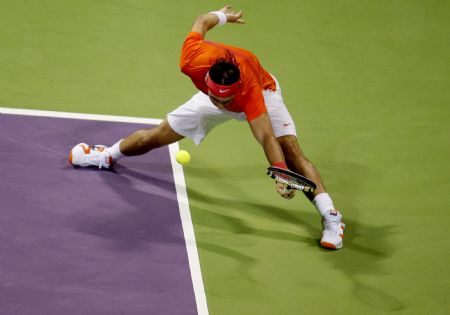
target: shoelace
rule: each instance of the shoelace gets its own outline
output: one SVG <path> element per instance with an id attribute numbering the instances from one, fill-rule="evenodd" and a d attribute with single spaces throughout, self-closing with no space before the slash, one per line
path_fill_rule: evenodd
<path id="1" fill-rule="evenodd" d="M 334 221 L 324 220 L 323 222 L 325 229 L 326 230 L 331 231 L 335 233 L 340 233 L 339 228 L 341 224 L 342 223 L 338 221 Z"/>
<path id="2" fill-rule="evenodd" d="M 102 159 L 100 159 L 98 167 L 99 167 L 100 170 L 103 166 Z"/>
<path id="3" fill-rule="evenodd" d="M 109 156 L 107 152 L 101 152 L 100 154 L 99 152 L 100 158 L 99 165 L 99 169 L 100 169 L 104 166 L 105 168 L 109 168 L 110 164 L 108 162 Z"/>
<path id="4" fill-rule="evenodd" d="M 98 166 L 100 170 L 104 165 L 106 169 L 107 167 L 108 169 L 109 165 L 107 162 L 108 157 L 107 156 L 107 152 L 101 152 L 97 151 L 93 146 L 93 152 L 94 150 L 96 154 L 94 154 L 91 156 L 87 156 L 86 155 L 85 160 L 91 164 L 95 165 L 98 161 Z"/>

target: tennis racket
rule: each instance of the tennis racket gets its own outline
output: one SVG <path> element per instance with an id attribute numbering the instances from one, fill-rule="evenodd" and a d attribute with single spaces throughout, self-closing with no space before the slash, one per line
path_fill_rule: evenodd
<path id="1" fill-rule="evenodd" d="M 286 169 L 271 166 L 267 170 L 267 175 L 268 175 L 277 181 L 286 185 L 287 185 L 287 189 L 293 189 L 300 190 L 306 192 L 313 192 L 316 188 L 316 184 L 311 180 L 301 175 Z"/>

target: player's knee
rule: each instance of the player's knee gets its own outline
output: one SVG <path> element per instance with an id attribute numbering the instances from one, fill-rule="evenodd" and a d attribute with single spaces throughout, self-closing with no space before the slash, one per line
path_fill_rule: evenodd
<path id="1" fill-rule="evenodd" d="M 302 155 L 302 153 L 297 141 L 296 137 L 292 136 L 285 136 L 278 138 L 280 145 L 285 156 L 297 156 Z"/>
<path id="2" fill-rule="evenodd" d="M 175 142 L 181 140 L 183 136 L 176 134 L 168 124 L 167 122 L 164 122 L 154 128 L 140 130 L 136 132 L 138 146 L 145 149 L 150 150 L 158 148 Z"/>
<path id="3" fill-rule="evenodd" d="M 308 159 L 306 158 L 301 149 L 295 136 L 285 136 L 278 139 L 284 155 L 287 163 L 288 165 L 294 162 L 297 163 L 303 163 L 301 164 L 309 163 Z"/>
<path id="4" fill-rule="evenodd" d="M 145 136 L 146 136 L 146 140 L 149 146 L 153 149 L 161 147 L 175 142 L 181 140 L 182 136 L 175 133 L 168 123 L 164 122 L 152 129 L 149 129 Z"/>
<path id="5" fill-rule="evenodd" d="M 153 129 L 147 129 L 143 130 L 140 130 L 135 133 L 139 136 L 137 140 L 137 143 L 139 147 L 144 148 L 150 150 L 158 147 L 157 137 L 155 137 L 155 133 Z"/>

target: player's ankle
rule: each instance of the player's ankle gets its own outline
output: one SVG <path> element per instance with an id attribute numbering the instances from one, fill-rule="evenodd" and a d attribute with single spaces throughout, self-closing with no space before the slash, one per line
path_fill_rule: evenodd
<path id="1" fill-rule="evenodd" d="M 112 159 L 114 162 L 125 156 L 120 150 L 120 143 L 124 140 L 122 139 L 120 140 L 110 147 L 108 149 L 109 154 L 110 154 Z"/>
<path id="2" fill-rule="evenodd" d="M 324 192 L 324 193 L 317 194 L 313 200 L 313 203 L 315 207 L 322 217 L 326 214 L 331 210 L 335 210 L 332 199 L 331 198 L 328 193 Z"/>

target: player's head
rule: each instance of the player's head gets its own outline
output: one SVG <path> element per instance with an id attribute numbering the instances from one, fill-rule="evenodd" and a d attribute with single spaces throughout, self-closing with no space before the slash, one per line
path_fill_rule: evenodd
<path id="1" fill-rule="evenodd" d="M 220 56 L 214 60 L 208 73 L 213 82 L 217 84 L 222 85 L 228 86 L 233 84 L 239 81 L 240 77 L 240 72 L 238 64 L 234 55 L 227 49 L 224 54 L 224 55 Z"/>
<path id="2" fill-rule="evenodd" d="M 208 73 L 206 76 L 206 83 L 208 87 L 210 97 L 214 103 L 219 103 L 225 105 L 231 102 L 235 95 L 239 92 L 241 83 L 240 78 L 240 71 L 235 57 L 231 52 L 227 50 L 224 56 L 221 56 L 214 60 Z"/>

